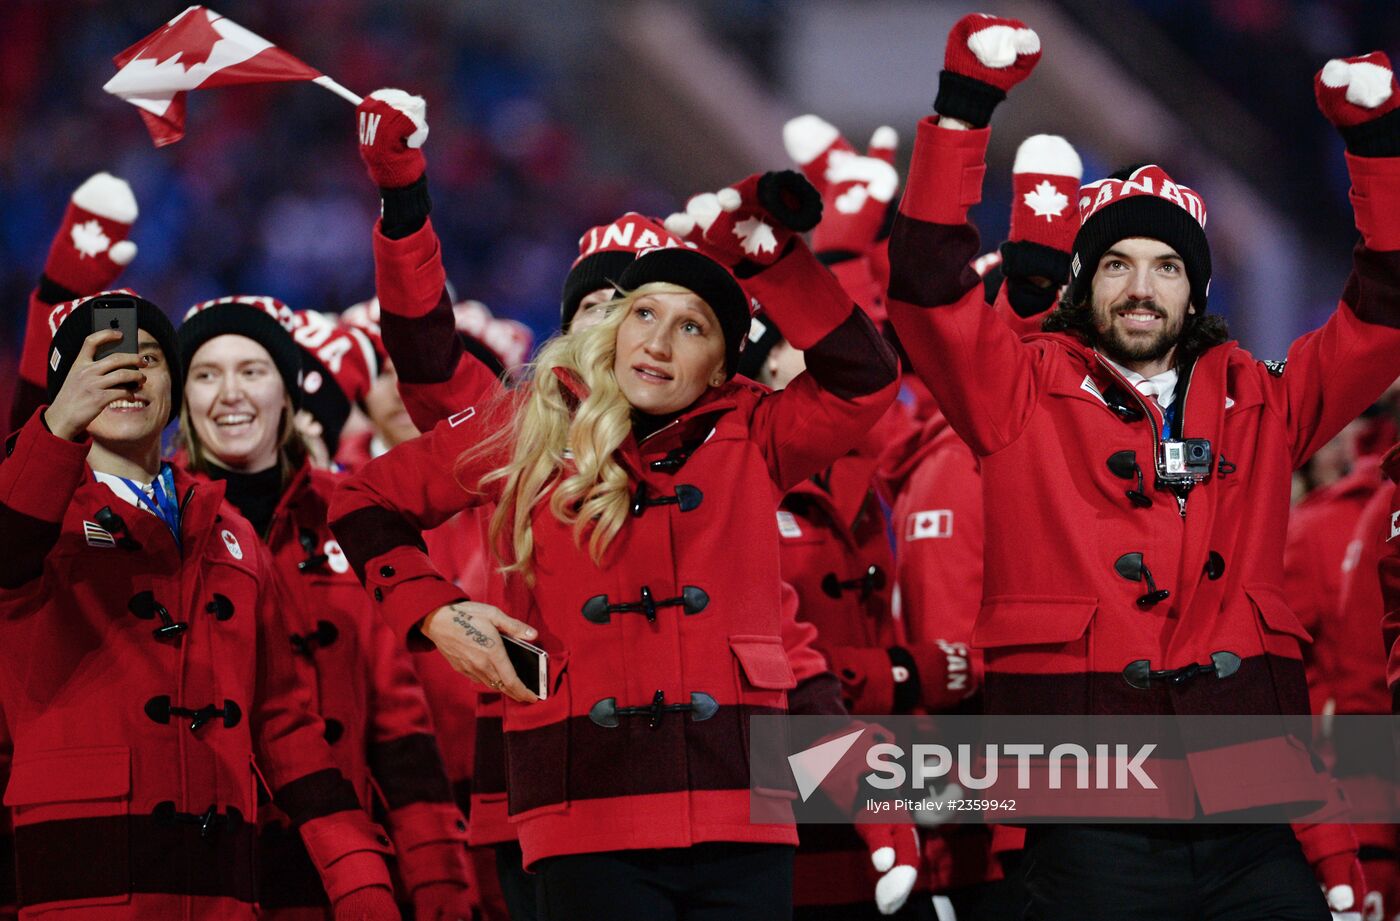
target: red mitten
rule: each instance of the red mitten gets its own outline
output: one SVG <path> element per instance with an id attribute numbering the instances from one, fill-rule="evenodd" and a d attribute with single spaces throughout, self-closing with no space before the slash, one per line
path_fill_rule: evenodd
<path id="1" fill-rule="evenodd" d="M 1400 99 L 1393 70 L 1386 54 L 1380 51 L 1357 57 L 1330 60 L 1315 77 L 1315 93 L 1320 110 L 1329 121 L 1340 129 L 1346 129 L 1375 120 L 1400 106 Z"/>
<path id="2" fill-rule="evenodd" d="M 1081 222 L 1077 202 L 1083 166 L 1075 150 L 1063 137 L 1037 134 L 1021 142 L 1014 162 L 1011 224 L 1009 238 L 999 248 L 1006 283 L 996 302 L 1005 302 L 1018 319 L 1036 317 L 1053 305 L 1062 286 L 1068 281 L 1074 240 Z"/>
<path id="3" fill-rule="evenodd" d="M 1314 870 L 1323 888 L 1328 906 L 1334 912 L 1350 912 L 1359 910 L 1362 900 L 1360 896 L 1368 891 L 1363 869 L 1355 854 L 1342 854 L 1326 858 L 1316 864 Z"/>
<path id="4" fill-rule="evenodd" d="M 47 278 L 77 296 L 91 294 L 111 288 L 114 280 L 136 255 L 136 245 L 127 239 L 138 213 L 137 204 L 128 182 L 101 171 L 83 182 L 73 193 L 49 252 L 43 271 Z"/>
<path id="5" fill-rule="evenodd" d="M 1358 910 L 1367 888 L 1363 872 L 1358 857 L 1358 844 L 1351 826 L 1343 824 L 1295 824 L 1293 828 L 1302 850 L 1324 891 L 1329 908 L 1336 913 Z"/>
<path id="6" fill-rule="evenodd" d="M 933 106 L 938 114 L 963 121 L 980 128 L 988 125 L 993 110 L 1012 87 L 1029 76 L 1042 54 L 1039 36 L 1019 20 L 980 14 L 969 14 L 960 19 L 949 33 L 938 95 Z"/>
<path id="7" fill-rule="evenodd" d="M 425 99 L 398 89 L 380 89 L 366 97 L 357 108 L 357 125 L 360 155 L 372 180 L 382 189 L 402 188 L 415 182 L 425 173 L 426 163 L 421 148 L 428 135 Z"/>
<path id="8" fill-rule="evenodd" d="M 867 845 L 875 871 L 882 874 L 877 882 L 874 896 L 879 912 L 883 915 L 891 915 L 903 907 L 918 879 L 921 857 L 917 828 L 911 824 L 886 824 L 867 821 L 868 814 L 857 818 L 854 828 Z"/>
<path id="9" fill-rule="evenodd" d="M 1366 884 L 1366 891 L 1361 903 L 1360 908 L 1363 919 L 1390 919 L 1387 910 L 1392 910 L 1397 903 L 1394 900 L 1396 889 L 1400 882 L 1400 867 L 1392 854 L 1384 857 L 1362 862 L 1362 870 Z"/>
<path id="10" fill-rule="evenodd" d="M 854 150 L 837 128 L 815 114 L 797 116 L 785 123 L 783 130 L 783 140 L 786 151 L 819 194 L 825 196 L 827 183 L 826 173 L 831 152 Z"/>
<path id="11" fill-rule="evenodd" d="M 892 128 L 880 127 L 872 138 L 869 154 L 862 156 L 840 138 L 817 158 L 825 163 L 821 184 L 814 183 L 822 195 L 822 220 L 813 231 L 812 248 L 817 253 L 846 253 L 863 256 L 873 247 L 899 183 L 898 173 L 885 157 L 892 154 L 898 137 Z M 789 152 L 796 160 L 805 150 L 795 151 L 789 144 Z M 785 129 L 785 143 L 790 135 Z"/>
<path id="12" fill-rule="evenodd" d="M 794 235 L 812 229 L 821 218 L 822 202 L 814 187 L 799 173 L 790 170 L 756 174 L 731 187 L 716 193 L 696 196 L 688 202 L 685 214 L 674 214 L 666 219 L 666 228 L 686 240 L 699 242 L 709 255 L 734 269 L 737 276 L 744 277 L 774 263 L 785 254 Z"/>
<path id="13" fill-rule="evenodd" d="M 467 886 L 451 883 L 432 883 L 420 887 L 411 894 L 415 921 L 473 921 L 475 906 Z"/>
<path id="14" fill-rule="evenodd" d="M 917 706 L 934 713 L 950 710 L 974 694 L 980 686 L 979 660 L 972 655 L 966 644 L 940 640 L 933 643 L 890 649 L 890 658 L 894 671 L 896 712 L 908 712 Z M 912 663 L 918 679 L 910 674 L 907 665 L 901 665 L 906 655 Z M 907 699 L 910 705 L 902 710 L 898 706 Z"/>
<path id="15" fill-rule="evenodd" d="M 1083 171 L 1082 163 L 1076 151 L 1064 138 L 1052 135 L 1034 135 L 1022 142 L 1017 151 L 1013 166 L 1013 195 L 1009 243 L 1029 242 L 1062 253 L 1065 260 L 1064 271 L 1051 277 L 1058 285 L 1068 278 L 1068 260 L 1080 222 L 1076 203 Z"/>
<path id="16" fill-rule="evenodd" d="M 365 887 L 351 891 L 334 902 L 332 908 L 334 921 L 400 921 L 401 917 L 390 888 L 375 885 Z"/>
<path id="17" fill-rule="evenodd" d="M 898 131 L 889 126 L 880 126 L 873 133 L 868 147 L 867 154 L 893 165 L 897 158 L 897 150 L 899 139 Z"/>

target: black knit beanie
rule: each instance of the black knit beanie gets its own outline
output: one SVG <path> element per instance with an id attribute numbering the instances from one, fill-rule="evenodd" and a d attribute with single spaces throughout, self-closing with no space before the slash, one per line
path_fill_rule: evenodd
<path id="1" fill-rule="evenodd" d="M 1175 184 L 1159 166 L 1147 165 L 1136 169 L 1125 179 L 1105 179 L 1083 187 L 1080 192 L 1081 226 L 1075 238 L 1070 264 L 1069 303 L 1079 303 L 1086 299 L 1099 262 L 1105 252 L 1120 240 L 1137 237 L 1159 240 L 1170 246 L 1182 257 L 1191 289 L 1191 303 L 1201 312 L 1206 311 L 1212 267 L 1210 248 L 1205 234 L 1206 212 L 1204 202 L 1198 194 L 1187 187 Z"/>
<path id="2" fill-rule="evenodd" d="M 194 354 L 204 343 L 218 336 L 228 334 L 244 336 L 258 343 L 268 352 L 295 407 L 300 408 L 302 399 L 303 352 L 286 329 L 258 306 L 236 303 L 218 303 L 187 316 L 177 332 L 182 366 L 187 369 Z"/>

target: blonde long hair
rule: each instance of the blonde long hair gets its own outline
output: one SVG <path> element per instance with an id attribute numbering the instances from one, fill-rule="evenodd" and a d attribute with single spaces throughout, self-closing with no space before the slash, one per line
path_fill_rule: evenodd
<path id="1" fill-rule="evenodd" d="M 664 282 L 652 282 L 626 293 L 601 306 L 608 314 L 598 326 L 557 336 L 546 343 L 530 367 L 531 383 L 514 397 L 507 423 L 457 458 L 458 471 L 480 458 L 510 453 L 510 460 L 482 477 L 479 484 L 463 483 L 469 489 L 480 489 L 500 481 L 500 497 L 490 523 L 491 542 L 505 573 L 517 573 L 533 583 L 531 561 L 534 549 L 532 518 L 548 492 L 550 512 L 561 522 L 571 525 L 577 547 L 588 530 L 588 553 L 598 565 L 629 514 L 630 487 L 627 473 L 613 456 L 632 430 L 632 407 L 619 387 L 613 370 L 618 329 L 639 296 L 657 293 L 689 293 L 688 289 Z M 578 379 L 585 395 L 581 399 L 561 380 L 560 375 Z M 499 554 L 509 527 L 511 560 Z"/>

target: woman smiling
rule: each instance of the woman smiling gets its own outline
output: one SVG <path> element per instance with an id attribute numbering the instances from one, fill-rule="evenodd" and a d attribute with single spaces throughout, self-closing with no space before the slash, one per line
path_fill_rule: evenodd
<path id="1" fill-rule="evenodd" d="M 685 245 L 642 252 L 621 274 L 602 323 L 550 341 L 537 357 L 530 385 L 485 401 L 375 461 L 344 483 L 332 503 L 332 527 L 390 624 L 413 645 L 434 645 L 459 672 L 506 695 L 505 727 L 510 805 L 527 864 L 539 873 L 541 910 L 547 917 L 772 918 L 790 913 L 793 826 L 750 824 L 748 736 L 751 715 L 782 712 L 797 680 L 784 643 L 775 496 L 843 453 L 886 409 L 897 390 L 897 364 L 873 326 L 796 237 L 765 272 L 801 289 L 802 313 L 788 322 L 813 333 L 806 372 L 779 394 L 733 375 L 750 323 L 748 295 L 724 265 Z M 504 569 L 529 601 L 511 613 L 470 599 L 433 569 L 417 536 L 466 506 L 495 502 L 491 533 Z M 502 634 L 536 642 L 549 654 L 545 700 L 526 689 L 505 656 Z"/>
<path id="2" fill-rule="evenodd" d="M 203 303 L 190 310 L 178 334 L 188 396 L 180 417 L 185 464 L 197 475 L 223 484 L 228 500 L 248 519 L 271 551 L 290 603 L 282 614 L 292 634 L 273 640 L 289 643 L 337 764 L 366 808 L 378 797 L 388 808 L 387 824 L 397 846 L 400 875 L 419 917 L 469 916 L 461 820 L 444 774 L 424 696 L 404 648 L 371 612 L 326 524 L 326 511 L 336 475 L 312 467 L 293 420 L 302 396 L 302 350 L 279 320 L 293 317 L 289 308 L 272 297 L 238 297 Z M 262 907 L 271 919 L 298 920 L 326 916 L 327 900 L 309 881 L 303 847 L 280 812 L 260 815 L 259 854 L 263 891 Z"/>

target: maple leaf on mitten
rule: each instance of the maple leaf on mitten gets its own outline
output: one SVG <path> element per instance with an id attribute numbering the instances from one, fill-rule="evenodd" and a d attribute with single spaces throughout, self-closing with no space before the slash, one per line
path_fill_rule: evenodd
<path id="1" fill-rule="evenodd" d="M 830 155 L 837 151 L 853 151 L 852 147 L 836 127 L 813 113 L 793 118 L 784 124 L 782 141 L 789 156 L 821 195 L 825 196 L 828 181 L 826 177 Z"/>
<path id="2" fill-rule="evenodd" d="M 50 248 L 44 269 L 47 278 L 75 296 L 89 294 L 108 289 L 136 254 L 136 244 L 126 239 L 139 212 L 129 183 L 102 171 L 89 178 L 75 190 Z"/>
<path id="3" fill-rule="evenodd" d="M 1047 223 L 1062 214 L 1068 204 L 1069 199 L 1047 180 L 1042 180 L 1033 190 L 1025 194 L 1023 198 L 1025 204 L 1032 209 L 1033 214 L 1037 217 L 1044 217 Z"/>
<path id="4" fill-rule="evenodd" d="M 814 230 L 812 242 L 814 251 L 821 253 L 837 251 L 863 255 L 872 248 L 886 219 L 886 213 L 899 185 L 899 176 L 894 166 L 882 156 L 885 149 L 893 150 L 892 129 L 885 127 L 877 130 L 868 155 L 861 155 L 852 150 L 833 150 L 827 159 L 826 190 L 823 194 L 823 219 Z M 874 155 L 877 140 L 888 144 L 880 156 Z"/>
<path id="5" fill-rule="evenodd" d="M 734 186 L 719 191 L 712 202 L 702 195 L 692 200 L 687 209 L 703 232 L 702 246 L 715 258 L 732 267 L 740 278 L 753 275 L 780 259 L 794 235 L 812 229 L 821 218 L 822 200 L 811 184 L 798 172 L 787 170 L 752 175 Z M 718 205 L 718 213 L 713 212 L 713 205 Z"/>
<path id="6" fill-rule="evenodd" d="M 1013 204 L 1010 239 L 1014 241 L 1028 240 L 1068 253 L 1079 226 L 1079 213 L 1072 203 L 1079 190 L 1083 170 L 1080 158 L 1072 146 L 1062 137 L 1042 134 L 1028 137 L 1018 147 L 1013 167 Z"/>

